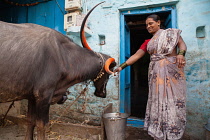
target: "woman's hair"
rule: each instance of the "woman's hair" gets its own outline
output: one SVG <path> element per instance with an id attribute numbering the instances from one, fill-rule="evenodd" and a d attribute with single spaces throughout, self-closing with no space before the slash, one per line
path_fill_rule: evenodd
<path id="1" fill-rule="evenodd" d="M 148 18 L 152 18 L 153 20 L 157 22 L 159 19 L 160 21 L 160 17 L 158 15 L 154 14 L 150 15 L 146 18 L 147 21 Z"/>

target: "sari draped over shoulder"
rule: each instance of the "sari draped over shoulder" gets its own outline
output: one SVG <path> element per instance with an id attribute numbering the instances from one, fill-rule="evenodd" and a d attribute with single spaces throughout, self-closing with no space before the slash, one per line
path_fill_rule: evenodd
<path id="1" fill-rule="evenodd" d="M 147 105 L 145 117 L 144 129 L 149 131 L 147 132 L 156 139 L 161 140 L 179 140 L 183 135 L 185 129 L 186 121 L 186 82 L 184 74 L 184 68 L 178 68 L 178 65 L 174 62 L 176 62 L 176 56 L 172 56 L 170 57 L 166 55 L 171 54 L 176 47 L 180 36 L 181 30 L 177 29 L 167 29 L 165 30 L 159 29 L 153 37 L 148 43 L 147 48 L 148 54 L 149 52 L 151 56 L 151 60 L 149 68 L 148 78 L 149 82 L 149 92 Z"/>

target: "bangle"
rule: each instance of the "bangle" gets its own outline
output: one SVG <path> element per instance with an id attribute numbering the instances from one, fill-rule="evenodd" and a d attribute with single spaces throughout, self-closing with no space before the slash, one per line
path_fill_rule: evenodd
<path id="1" fill-rule="evenodd" d="M 128 65 L 127 66 L 126 62 L 123 63 L 119 66 L 123 69 L 127 67 Z"/>
<path id="2" fill-rule="evenodd" d="M 178 55 L 181 55 L 185 56 L 186 52 L 185 50 L 179 50 Z"/>

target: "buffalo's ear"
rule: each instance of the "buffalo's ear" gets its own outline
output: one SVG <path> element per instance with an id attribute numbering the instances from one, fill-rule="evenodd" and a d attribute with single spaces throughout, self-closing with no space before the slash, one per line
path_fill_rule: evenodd
<path id="1" fill-rule="evenodd" d="M 67 96 L 68 95 L 66 95 L 62 96 L 62 98 L 56 103 L 58 104 L 62 104 L 68 99 Z"/>

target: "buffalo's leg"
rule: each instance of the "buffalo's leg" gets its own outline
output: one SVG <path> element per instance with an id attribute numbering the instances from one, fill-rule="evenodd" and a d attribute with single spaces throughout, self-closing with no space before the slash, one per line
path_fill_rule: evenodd
<path id="1" fill-rule="evenodd" d="M 49 90 L 42 93 L 42 98 L 40 98 L 37 100 L 36 107 L 36 113 L 37 111 L 36 118 L 37 116 L 36 120 L 37 134 L 37 139 L 40 140 L 45 140 L 45 129 L 46 125 L 49 121 L 49 111 L 52 95 L 53 97 L 53 90 Z"/>
<path id="2" fill-rule="evenodd" d="M 37 114 L 36 127 L 37 125 L 37 139 L 40 140 L 45 140 L 45 129 L 46 125 L 49 121 L 49 109 L 50 105 L 48 104 L 46 105 L 45 105 L 41 108 L 39 109 L 42 109 L 38 111 Z"/>
<path id="3" fill-rule="evenodd" d="M 35 105 L 36 107 L 35 100 L 33 99 L 29 99 L 28 102 L 28 106 L 27 121 L 28 119 L 27 124 L 27 130 L 25 138 L 25 140 L 33 140 L 34 128 L 36 124 L 35 125 L 36 117 L 36 110 Z"/>

